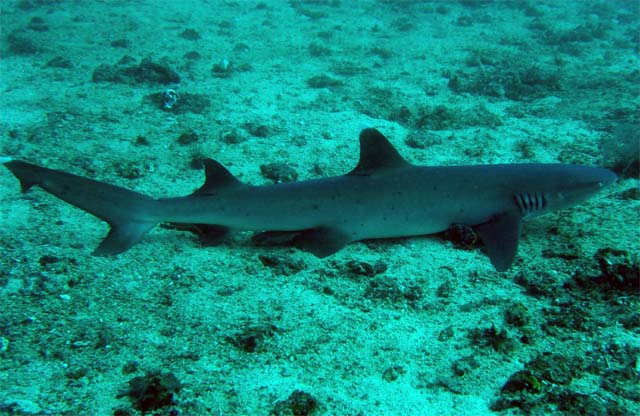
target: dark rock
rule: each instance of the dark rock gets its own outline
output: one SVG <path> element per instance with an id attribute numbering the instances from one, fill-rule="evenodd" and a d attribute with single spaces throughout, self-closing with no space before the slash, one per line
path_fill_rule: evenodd
<path id="1" fill-rule="evenodd" d="M 219 137 L 221 141 L 227 144 L 237 144 L 245 142 L 249 138 L 239 129 L 233 129 L 232 129 L 221 132 Z"/>
<path id="2" fill-rule="evenodd" d="M 193 131 L 183 133 L 178 137 L 177 142 L 181 145 L 187 145 L 192 144 L 198 141 L 199 137 L 197 133 Z"/>
<path id="3" fill-rule="evenodd" d="M 383 59 L 387 59 L 392 58 L 393 54 L 390 50 L 379 47 L 374 47 L 369 51 L 371 55 L 377 56 Z"/>
<path id="4" fill-rule="evenodd" d="M 125 55 L 116 63 L 121 66 L 131 65 L 136 63 L 136 59 L 133 57 L 129 55 Z"/>
<path id="5" fill-rule="evenodd" d="M 221 61 L 213 65 L 211 72 L 214 77 L 221 78 L 227 78 L 231 76 L 234 70 L 233 65 L 226 59 L 222 59 Z"/>
<path id="6" fill-rule="evenodd" d="M 158 370 L 153 372 L 149 372 L 144 376 L 136 377 L 129 381 L 129 389 L 119 394 L 118 397 L 127 396 L 132 399 L 134 408 L 143 412 L 151 411 L 175 404 L 175 399 L 174 394 L 178 392 L 182 387 L 178 379 L 171 373 L 163 373 Z"/>
<path id="7" fill-rule="evenodd" d="M 383 371 L 382 377 L 385 381 L 390 382 L 392 382 L 396 380 L 402 375 L 406 373 L 406 370 L 401 366 L 394 366 L 388 368 Z"/>
<path id="8" fill-rule="evenodd" d="M 599 276 L 594 277 L 584 273 L 576 273 L 574 276 L 575 283 L 580 287 L 587 289 L 595 289 L 601 293 L 603 288 L 610 291 L 622 291 L 637 295 L 640 291 L 640 268 L 637 262 L 632 260 L 626 251 L 609 248 L 598 249 L 594 257 L 597 263 L 601 273 Z"/>
<path id="9" fill-rule="evenodd" d="M 39 32 L 44 32 L 49 30 L 49 28 L 46 24 L 43 18 L 37 16 L 32 18 L 28 26 L 27 25 L 28 29 Z"/>
<path id="10" fill-rule="evenodd" d="M 453 362 L 452 369 L 455 375 L 461 377 L 470 373 L 474 370 L 480 367 L 480 364 L 476 358 L 472 355 L 463 357 Z"/>
<path id="11" fill-rule="evenodd" d="M 354 275 L 360 276 L 373 277 L 386 271 L 388 267 L 384 262 L 378 261 L 372 265 L 372 264 L 366 262 L 355 260 L 351 260 L 345 265 L 348 272 Z"/>
<path id="12" fill-rule="evenodd" d="M 249 45 L 243 42 L 238 42 L 240 43 L 235 44 L 233 48 L 233 51 L 237 53 L 244 53 L 249 51 L 250 49 Z"/>
<path id="13" fill-rule="evenodd" d="M 71 61 L 61 56 L 57 56 L 46 63 L 45 66 L 46 67 L 58 68 L 69 69 L 73 68 L 73 65 Z"/>
<path id="14" fill-rule="evenodd" d="M 304 269 L 305 265 L 301 260 L 293 259 L 292 257 L 283 255 L 277 255 L 259 255 L 259 259 L 263 265 L 272 269 L 275 274 L 287 276 L 297 273 Z"/>
<path id="15" fill-rule="evenodd" d="M 507 393 L 509 394 L 520 393 L 525 391 L 533 393 L 538 392 L 542 386 L 541 382 L 528 370 L 522 370 L 511 375 L 500 391 L 504 394 Z"/>
<path id="16" fill-rule="evenodd" d="M 510 337 L 505 329 L 499 330 L 493 325 L 491 327 L 482 329 L 478 328 L 472 329 L 469 333 L 469 337 L 474 345 L 485 347 L 490 347 L 494 349 L 494 351 L 501 353 L 509 353 L 516 349 L 516 345 L 512 338 Z"/>
<path id="17" fill-rule="evenodd" d="M 7 40 L 9 47 L 9 52 L 19 55 L 32 55 L 38 53 L 40 49 L 31 38 L 30 38 L 24 33 L 20 31 L 14 31 L 8 34 Z"/>
<path id="18" fill-rule="evenodd" d="M 123 178 L 130 179 L 137 179 L 143 177 L 148 171 L 148 167 L 143 163 L 136 161 L 124 161 L 114 165 L 114 169 L 117 175 Z"/>
<path id="19" fill-rule="evenodd" d="M 528 324 L 530 320 L 528 310 L 524 304 L 520 303 L 515 303 L 506 308 L 504 314 L 505 322 L 510 325 L 516 327 L 520 327 L 524 326 Z"/>
<path id="20" fill-rule="evenodd" d="M 452 224 L 442 235 L 444 240 L 452 242 L 456 248 L 467 250 L 478 248 L 481 245 L 479 236 L 472 227 L 462 224 Z"/>
<path id="21" fill-rule="evenodd" d="M 263 138 L 268 137 L 271 133 L 271 129 L 269 126 L 262 124 L 250 122 L 251 123 L 247 123 L 243 126 L 247 132 L 253 136 Z"/>
<path id="22" fill-rule="evenodd" d="M 437 135 L 427 130 L 418 130 L 410 133 L 405 140 L 405 143 L 410 147 L 416 149 L 426 149 L 431 147 L 442 143 L 442 139 Z"/>
<path id="23" fill-rule="evenodd" d="M 131 46 L 131 42 L 127 39 L 123 39 L 125 38 L 121 39 L 114 40 L 109 44 L 113 47 L 118 48 L 128 48 Z"/>
<path id="24" fill-rule="evenodd" d="M 180 82 L 180 76 L 167 65 L 154 62 L 150 59 L 146 58 L 137 66 L 129 67 L 122 70 L 124 74 L 132 78 L 137 83 L 166 84 L 176 84 Z"/>
<path id="25" fill-rule="evenodd" d="M 144 136 L 140 135 L 136 137 L 135 142 L 134 142 L 136 146 L 149 146 L 150 144 L 149 140 Z"/>
<path id="26" fill-rule="evenodd" d="M 604 166 L 611 169 L 622 177 L 633 178 L 637 178 L 640 174 L 640 123 L 623 122 L 615 125 L 610 134 L 603 136 L 601 143 L 603 158 L 602 162 Z"/>
<path id="27" fill-rule="evenodd" d="M 438 335 L 438 341 L 444 342 L 449 340 L 453 338 L 455 334 L 454 330 L 452 325 L 449 325 L 449 326 L 440 331 Z"/>
<path id="28" fill-rule="evenodd" d="M 35 7 L 33 3 L 31 1 L 27 0 L 20 0 L 17 4 L 17 8 L 24 11 L 30 11 L 35 9 Z"/>
<path id="29" fill-rule="evenodd" d="M 326 75 L 318 75 L 320 76 L 315 76 L 307 80 L 307 85 L 310 87 L 315 89 L 326 88 L 330 89 L 340 87 L 344 85 L 342 81 L 332 78 Z"/>
<path id="30" fill-rule="evenodd" d="M 61 261 L 61 259 L 55 256 L 47 255 L 45 255 L 40 257 L 38 261 L 41 267 L 46 267 L 52 264 L 57 263 Z"/>
<path id="31" fill-rule="evenodd" d="M 265 178 L 269 179 L 276 183 L 291 182 L 298 180 L 298 174 L 293 168 L 286 164 L 282 163 L 272 163 L 259 166 L 262 174 Z"/>
<path id="32" fill-rule="evenodd" d="M 179 36 L 185 39 L 193 41 L 201 39 L 200 35 L 196 30 L 192 29 L 186 29 L 182 32 L 181 32 Z"/>
<path id="33" fill-rule="evenodd" d="M 580 367 L 579 362 L 572 357 L 554 353 L 544 353 L 535 357 L 534 359 L 527 363 L 526 368 L 530 370 L 539 379 L 558 385 L 569 385 L 576 374 Z"/>
<path id="34" fill-rule="evenodd" d="M 541 326 L 546 333 L 552 335 L 556 335 L 563 330 L 566 331 L 577 331 L 590 333 L 594 331 L 603 324 L 602 317 L 595 316 L 590 310 L 590 305 L 567 301 L 559 307 L 543 309 L 546 320 Z"/>
<path id="35" fill-rule="evenodd" d="M 640 200 L 640 188 L 636 187 L 632 187 L 624 191 L 619 194 L 620 199 L 630 201 L 636 201 Z"/>
<path id="36" fill-rule="evenodd" d="M 295 390 L 286 400 L 277 402 L 269 414 L 271 416 L 306 416 L 311 415 L 318 405 L 318 401 L 310 394 L 300 390 Z"/>
<path id="37" fill-rule="evenodd" d="M 211 104 L 210 100 L 207 96 L 202 94 L 180 93 L 176 102 L 168 108 L 165 104 L 166 103 L 164 91 L 146 96 L 145 99 L 152 105 L 157 108 L 169 113 L 178 114 L 192 113 L 195 114 L 205 114 L 208 110 Z"/>
<path id="38" fill-rule="evenodd" d="M 92 82 L 102 82 L 123 83 L 128 82 L 117 67 L 105 64 L 100 64 L 94 71 L 92 75 Z"/>
<path id="39" fill-rule="evenodd" d="M 92 82 L 107 82 L 131 84 L 140 84 L 144 83 L 153 84 L 176 84 L 180 82 L 180 76 L 167 65 L 156 63 L 147 58 L 142 61 L 139 65 L 124 67 L 103 64 L 94 70 L 92 77 Z"/>
<path id="40" fill-rule="evenodd" d="M 604 284 L 610 288 L 632 292 L 640 292 L 640 272 L 637 261 L 633 263 L 626 251 L 608 248 L 604 248 L 597 251 L 595 258 L 600 268 L 602 275 L 594 280 L 597 284 Z"/>
<path id="41" fill-rule="evenodd" d="M 309 46 L 309 52 L 311 56 L 316 57 L 320 57 L 327 56 L 331 55 L 332 51 L 328 48 L 322 45 L 315 43 L 311 43 Z"/>
<path id="42" fill-rule="evenodd" d="M 439 105 L 432 108 L 421 108 L 417 117 L 418 117 L 414 124 L 416 128 L 420 129 L 435 130 L 442 130 L 455 128 L 460 126 L 459 117 L 459 113 L 458 111 L 443 105 Z"/>
<path id="43" fill-rule="evenodd" d="M 364 297 L 371 299 L 387 301 L 394 303 L 400 302 L 403 298 L 403 294 L 401 288 L 395 282 L 377 278 L 370 281 L 368 286 L 365 290 Z"/>
<path id="44" fill-rule="evenodd" d="M 184 58 L 188 60 L 196 60 L 201 58 L 201 54 L 196 51 L 190 51 L 186 53 L 185 52 Z"/>
<path id="45" fill-rule="evenodd" d="M 446 280 L 446 281 L 439 285 L 437 289 L 436 290 L 436 296 L 440 298 L 448 298 L 454 293 L 455 289 L 454 285 L 452 284 L 451 280 Z"/>
<path id="46" fill-rule="evenodd" d="M 227 336 L 225 340 L 245 352 L 251 353 L 264 351 L 266 347 L 265 342 L 266 339 L 272 337 L 278 329 L 273 325 L 260 325 L 262 326 L 251 327 L 247 328 L 240 332 L 232 336 Z"/>

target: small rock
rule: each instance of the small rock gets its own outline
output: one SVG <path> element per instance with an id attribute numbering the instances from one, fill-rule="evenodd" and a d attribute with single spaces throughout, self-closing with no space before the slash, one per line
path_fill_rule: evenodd
<path id="1" fill-rule="evenodd" d="M 262 175 L 266 178 L 271 180 L 276 183 L 291 182 L 298 180 L 298 174 L 293 168 L 286 164 L 282 163 L 272 163 L 270 164 L 261 165 L 260 168 Z"/>
<path id="2" fill-rule="evenodd" d="M 43 414 L 42 408 L 36 403 L 30 400 L 19 398 L 15 399 L 10 399 L 0 404 L 0 410 L 5 411 L 10 415 L 39 415 Z"/>
<path id="3" fill-rule="evenodd" d="M 286 400 L 277 402 L 269 414 L 271 416 L 306 416 L 311 415 L 318 405 L 318 401 L 310 394 L 300 390 L 295 390 Z"/>
<path id="4" fill-rule="evenodd" d="M 196 30 L 192 29 L 186 29 L 182 32 L 181 32 L 179 36 L 185 39 L 193 41 L 201 39 L 200 35 Z"/>

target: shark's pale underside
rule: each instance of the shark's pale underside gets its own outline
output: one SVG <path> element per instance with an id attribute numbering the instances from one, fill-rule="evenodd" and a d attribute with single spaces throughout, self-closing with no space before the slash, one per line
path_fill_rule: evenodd
<path id="1" fill-rule="evenodd" d="M 208 224 L 220 237 L 230 230 L 252 230 L 279 237 L 288 236 L 293 244 L 320 257 L 331 255 L 349 243 L 366 239 L 416 236 L 442 232 L 454 224 L 473 226 L 483 243 L 483 250 L 498 271 L 504 271 L 511 265 L 516 254 L 523 218 L 558 210 L 577 204 L 616 180 L 616 175 L 607 169 L 560 164 L 519 164 L 452 166 L 414 166 L 403 159 L 389 141 L 376 129 L 364 129 L 360 135 L 360 158 L 356 167 L 346 175 L 305 181 L 256 186 L 243 184 L 218 162 L 208 159 L 204 161 L 206 179 L 204 185 L 194 193 L 185 197 L 154 199 L 136 192 L 101 182 L 17 160 L 3 163 L 19 179 L 23 192 L 36 185 L 55 196 L 106 221 L 112 229 L 93 254 L 110 255 L 123 252 L 140 240 L 144 234 L 159 223 L 188 224 Z"/>

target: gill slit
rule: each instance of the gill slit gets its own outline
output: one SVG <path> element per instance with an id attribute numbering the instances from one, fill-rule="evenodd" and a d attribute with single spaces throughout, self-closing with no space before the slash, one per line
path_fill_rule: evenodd
<path id="1" fill-rule="evenodd" d="M 540 211 L 546 208 L 547 204 L 547 200 L 546 196 L 542 193 L 537 192 L 533 193 L 527 192 L 520 193 L 513 193 L 513 199 L 515 203 L 518 207 L 520 211 L 523 215 L 531 214 L 537 211 Z"/>

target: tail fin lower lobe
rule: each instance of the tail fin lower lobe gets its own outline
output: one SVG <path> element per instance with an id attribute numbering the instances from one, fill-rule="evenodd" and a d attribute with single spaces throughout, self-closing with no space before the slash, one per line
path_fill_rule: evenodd
<path id="1" fill-rule="evenodd" d="M 111 230 L 93 254 L 102 256 L 118 254 L 127 250 L 141 239 L 144 234 L 156 225 L 158 221 L 153 214 L 157 207 L 157 201 L 142 194 L 123 188 L 64 172 L 46 168 L 18 160 L 12 160 L 3 164 L 19 179 L 23 193 L 34 186 L 38 186 L 53 195 L 107 222 L 110 226 Z"/>

